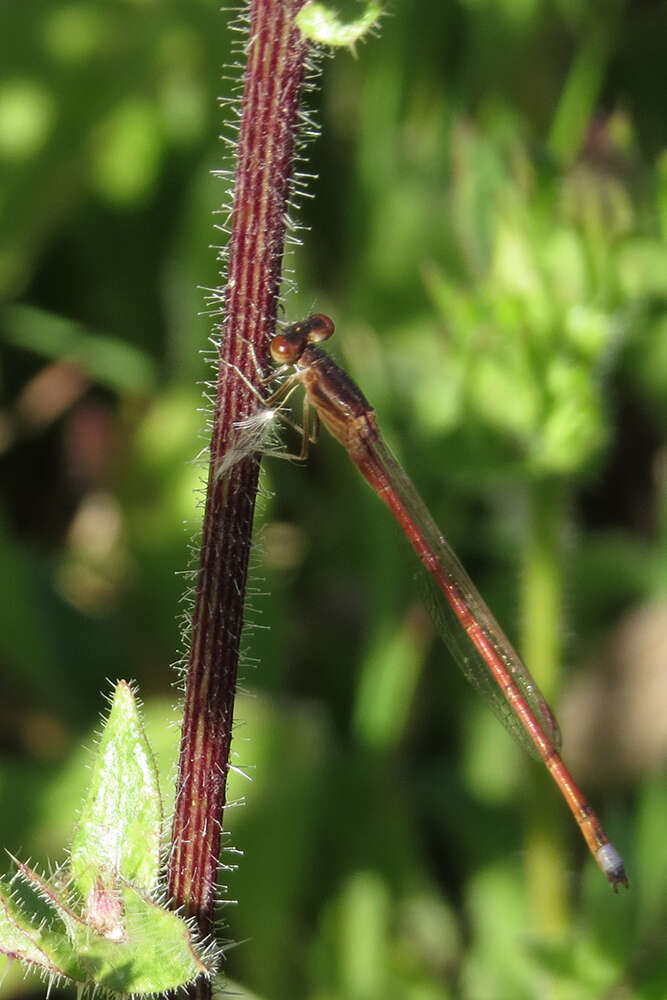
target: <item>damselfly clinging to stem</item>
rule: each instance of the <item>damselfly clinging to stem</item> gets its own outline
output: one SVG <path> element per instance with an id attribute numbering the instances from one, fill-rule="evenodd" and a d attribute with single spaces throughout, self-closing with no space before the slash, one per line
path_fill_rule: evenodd
<path id="1" fill-rule="evenodd" d="M 328 339 L 335 329 L 332 319 L 318 313 L 276 335 L 269 344 L 272 359 L 281 365 L 273 377 L 291 370 L 287 378 L 265 402 L 265 407 L 280 407 L 299 383 L 306 389 L 304 394 L 301 458 L 305 458 L 319 420 L 340 443 L 378 496 L 390 508 L 430 577 L 430 607 L 436 626 L 468 680 L 484 694 L 505 726 L 532 755 L 544 762 L 571 810 L 589 848 L 614 890 L 620 885 L 629 885 L 622 858 L 606 835 L 597 816 L 567 770 L 559 754 L 561 739 L 557 722 L 544 697 L 433 520 L 415 488 L 386 445 L 378 429 L 374 411 L 354 382 L 317 344 Z"/>

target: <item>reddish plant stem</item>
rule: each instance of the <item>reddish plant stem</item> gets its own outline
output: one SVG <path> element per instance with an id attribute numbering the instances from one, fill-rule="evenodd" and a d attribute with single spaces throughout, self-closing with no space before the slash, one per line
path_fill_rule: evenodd
<path id="1" fill-rule="evenodd" d="M 227 284 L 225 290 L 219 374 L 211 447 L 211 456 L 188 667 L 177 792 L 169 870 L 169 892 L 174 904 L 196 918 L 204 935 L 213 931 L 216 880 L 224 805 L 245 590 L 259 463 L 254 457 L 240 463 L 224 478 L 215 476 L 234 424 L 257 406 L 251 392 L 229 365 L 233 364 L 255 385 L 259 377 L 252 353 L 265 364 L 266 345 L 274 329 L 285 237 L 285 220 L 292 173 L 298 110 L 307 48 L 293 20 L 305 0 L 252 0 L 235 182 Z M 199 983 L 195 991 L 198 996 L 206 995 L 209 984 Z"/>

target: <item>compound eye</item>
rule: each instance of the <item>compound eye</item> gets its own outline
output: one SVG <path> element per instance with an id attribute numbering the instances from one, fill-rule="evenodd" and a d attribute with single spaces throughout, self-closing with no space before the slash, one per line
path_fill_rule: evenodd
<path id="1" fill-rule="evenodd" d="M 290 364 L 294 362 L 299 354 L 299 349 L 298 345 L 288 339 L 284 335 L 280 334 L 272 339 L 269 350 L 272 358 L 275 362 L 283 364 Z"/>
<path id="2" fill-rule="evenodd" d="M 312 314 L 307 321 L 308 329 L 308 343 L 318 343 L 329 339 L 333 334 L 335 327 L 333 320 L 324 314 Z"/>

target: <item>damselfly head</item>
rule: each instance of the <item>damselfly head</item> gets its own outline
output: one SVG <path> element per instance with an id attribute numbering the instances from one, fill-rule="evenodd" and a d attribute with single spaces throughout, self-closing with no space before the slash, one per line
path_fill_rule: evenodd
<path id="1" fill-rule="evenodd" d="M 270 353 L 273 360 L 278 363 L 285 364 L 295 364 L 301 356 L 308 345 L 318 343 L 328 339 L 333 333 L 335 328 L 334 323 L 330 318 L 323 314 L 313 314 L 307 319 L 291 325 L 281 334 L 275 335 L 270 344 Z"/>

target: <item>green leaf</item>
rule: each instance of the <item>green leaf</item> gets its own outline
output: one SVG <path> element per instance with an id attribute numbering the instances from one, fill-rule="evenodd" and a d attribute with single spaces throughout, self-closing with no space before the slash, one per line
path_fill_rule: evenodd
<path id="1" fill-rule="evenodd" d="M 206 966 L 197 953 L 195 943 L 188 924 L 175 913 L 144 896 L 132 887 L 126 885 L 121 888 L 115 898 L 122 917 L 122 925 L 115 938 L 96 933 L 82 922 L 76 925 L 74 938 L 80 962 L 88 972 L 89 978 L 106 989 L 131 994 L 159 993 L 177 988 L 207 972 Z"/>
<path id="2" fill-rule="evenodd" d="M 150 892 L 158 885 L 162 813 L 157 774 L 155 763 L 140 720 L 134 695 L 129 685 L 122 680 L 116 686 L 111 709 L 98 748 L 87 799 L 84 804 L 71 852 L 71 869 L 73 881 L 84 899 L 92 906 L 100 905 L 95 895 L 100 888 L 109 889 L 120 879 L 131 883 L 138 889 Z M 107 916 L 100 914 L 103 923 Z"/>
<path id="3" fill-rule="evenodd" d="M 110 711 L 100 739 L 88 793 L 70 854 L 70 866 L 61 868 L 49 880 L 17 860 L 18 873 L 10 887 L 0 883 L 0 952 L 39 968 L 48 979 L 64 977 L 85 988 L 101 987 L 113 994 L 141 996 L 175 990 L 201 975 L 209 975 L 214 967 L 216 949 L 202 947 L 189 923 L 167 907 L 158 888 L 162 813 L 156 766 L 141 723 L 134 693 L 126 681 L 116 684 Z"/>
<path id="4" fill-rule="evenodd" d="M 57 889 L 27 866 L 18 862 L 22 893 L 10 892 L 0 884 L 0 939 L 4 953 L 41 968 L 50 976 L 64 976 L 82 984 L 94 983 L 114 992 L 143 994 L 162 992 L 176 988 L 209 971 L 199 955 L 188 924 L 174 912 L 166 909 L 128 885 L 124 885 L 112 893 L 98 893 L 100 905 L 104 895 L 109 919 L 106 928 L 78 915 L 59 897 Z"/>
<path id="5" fill-rule="evenodd" d="M 18 863 L 18 875 L 11 887 L 0 882 L 0 950 L 5 954 L 42 969 L 51 976 L 66 976 L 74 980 L 83 981 L 84 974 L 71 944 L 68 932 L 69 919 L 74 916 L 56 896 L 54 891 L 39 875 L 23 864 Z"/>

